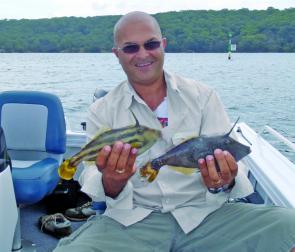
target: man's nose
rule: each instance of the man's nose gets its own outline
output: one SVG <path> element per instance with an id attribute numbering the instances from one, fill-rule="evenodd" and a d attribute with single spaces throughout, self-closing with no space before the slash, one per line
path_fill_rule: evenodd
<path id="1" fill-rule="evenodd" d="M 145 49 L 143 45 L 141 45 L 138 52 L 137 51 L 137 56 L 140 57 L 144 57 L 148 55 L 149 55 L 149 54 L 148 50 Z"/>

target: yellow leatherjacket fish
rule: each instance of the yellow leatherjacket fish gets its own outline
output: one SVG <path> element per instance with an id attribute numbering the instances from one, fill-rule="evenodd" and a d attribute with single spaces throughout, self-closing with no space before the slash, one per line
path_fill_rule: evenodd
<path id="1" fill-rule="evenodd" d="M 161 134 L 159 130 L 149 128 L 145 126 L 140 125 L 138 121 L 133 112 L 132 113 L 136 122 L 134 126 L 129 126 L 116 129 L 112 129 L 104 131 L 98 134 L 77 153 L 70 158 L 64 161 L 59 167 L 58 172 L 60 177 L 66 180 L 70 180 L 74 175 L 77 169 L 77 166 L 83 161 L 95 161 L 98 153 L 106 144 L 111 146 L 117 141 L 121 141 L 125 143 L 129 143 L 133 147 L 138 149 L 138 156 L 150 148 L 157 140 Z"/>

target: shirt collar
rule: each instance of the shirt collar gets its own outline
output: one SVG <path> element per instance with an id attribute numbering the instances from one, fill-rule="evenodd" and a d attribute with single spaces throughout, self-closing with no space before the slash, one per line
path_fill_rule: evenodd
<path id="1" fill-rule="evenodd" d="M 144 102 L 138 95 L 133 88 L 129 81 L 127 80 L 125 83 L 123 91 L 124 95 L 124 105 L 126 109 L 129 109 L 132 104 L 133 100 L 134 100 L 140 103 L 144 103 Z M 179 92 L 179 89 L 176 82 L 174 77 L 173 74 L 170 73 L 164 70 L 164 75 L 167 87 L 167 89 Z"/>
<path id="2" fill-rule="evenodd" d="M 177 81 L 175 80 L 175 76 L 169 72 L 168 71 L 164 71 L 165 81 L 166 81 L 167 89 L 171 89 L 175 91 L 179 92 L 179 89 L 177 85 Z"/>

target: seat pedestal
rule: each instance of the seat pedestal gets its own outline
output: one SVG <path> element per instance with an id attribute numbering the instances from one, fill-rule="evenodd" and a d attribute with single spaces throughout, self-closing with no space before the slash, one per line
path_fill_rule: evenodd
<path id="1" fill-rule="evenodd" d="M 20 216 L 20 210 L 18 206 L 18 219 L 14 235 L 13 242 L 12 251 L 27 252 L 36 252 L 36 244 L 35 244 L 30 241 L 21 239 L 21 233 Z"/>

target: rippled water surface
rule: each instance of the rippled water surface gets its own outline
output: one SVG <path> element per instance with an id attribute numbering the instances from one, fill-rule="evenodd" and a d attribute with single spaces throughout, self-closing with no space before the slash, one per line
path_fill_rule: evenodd
<path id="1" fill-rule="evenodd" d="M 166 54 L 165 68 L 187 77 L 199 80 L 215 88 L 219 94 L 233 122 L 238 116 L 258 132 L 267 124 L 274 128 L 295 143 L 295 104 L 294 100 L 295 90 L 295 54 L 282 54 L 278 53 L 260 54 L 241 54 L 235 53 L 231 61 L 227 60 L 227 54 Z M 124 80 L 125 76 L 114 54 L 0 54 L 0 91 L 13 90 L 37 90 L 55 93 L 61 98 L 67 118 L 72 129 L 81 130 L 80 122 L 85 120 L 87 109 L 92 101 L 94 91 L 99 88 L 110 89 Z"/>

